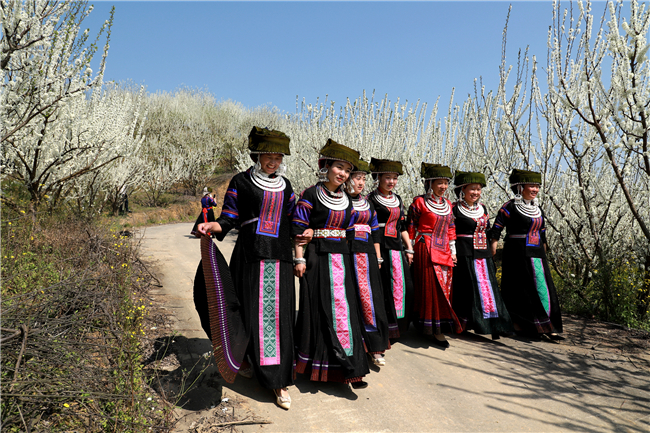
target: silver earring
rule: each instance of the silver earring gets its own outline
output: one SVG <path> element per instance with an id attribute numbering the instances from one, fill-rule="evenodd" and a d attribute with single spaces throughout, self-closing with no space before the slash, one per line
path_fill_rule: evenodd
<path id="1" fill-rule="evenodd" d="M 280 164 L 277 170 L 276 171 L 276 175 L 281 176 L 285 176 L 287 171 L 287 167 L 284 163 L 280 163 Z"/>
<path id="2" fill-rule="evenodd" d="M 464 201 L 465 197 L 465 194 L 462 190 L 459 195 L 459 199 L 462 201 Z"/>
<path id="3" fill-rule="evenodd" d="M 518 204 L 522 204 L 523 202 L 523 198 L 521 194 L 521 193 L 523 189 L 521 185 L 517 185 L 517 192 L 515 195 L 515 203 Z"/>
<path id="4" fill-rule="evenodd" d="M 328 170 L 326 167 L 322 167 L 324 168 L 319 169 L 318 173 L 319 181 L 320 182 L 324 183 L 328 181 L 328 176 L 327 178 Z"/>
<path id="5" fill-rule="evenodd" d="M 261 164 L 259 160 L 260 159 L 258 159 L 255 164 L 254 166 L 254 170 L 258 172 L 261 170 Z"/>

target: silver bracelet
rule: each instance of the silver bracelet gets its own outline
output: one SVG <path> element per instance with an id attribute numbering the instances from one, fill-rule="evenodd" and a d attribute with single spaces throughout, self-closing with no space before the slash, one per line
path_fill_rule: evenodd
<path id="1" fill-rule="evenodd" d="M 384 259 L 380 257 L 377 259 L 377 260 L 379 264 L 382 264 L 384 261 Z"/>
<path id="2" fill-rule="evenodd" d="M 405 253 L 410 254 L 414 254 L 414 250 L 405 250 Z"/>
<path id="3" fill-rule="evenodd" d="M 301 264 L 306 264 L 306 259 L 304 258 L 294 258 L 293 261 L 294 265 Z"/>

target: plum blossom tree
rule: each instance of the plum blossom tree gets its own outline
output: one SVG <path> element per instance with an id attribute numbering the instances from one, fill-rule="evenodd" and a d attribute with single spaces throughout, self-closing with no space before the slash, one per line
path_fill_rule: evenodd
<path id="1" fill-rule="evenodd" d="M 82 22 L 92 10 L 86 2 L 37 0 L 26 2 L 15 0 L 1 0 L 0 5 L 2 32 L 0 62 L 1 69 L 0 106 L 0 141 L 2 145 L 2 176 L 10 175 L 22 181 L 30 194 L 33 213 L 47 197 L 50 207 L 57 204 L 73 181 L 107 167 L 111 162 L 135 152 L 141 142 L 140 128 L 142 94 L 135 100 L 102 83 L 113 15 L 104 23 L 95 42 L 89 43 L 89 30 L 81 31 Z M 102 34 L 106 37 L 99 69 L 94 75 L 90 65 Z"/>

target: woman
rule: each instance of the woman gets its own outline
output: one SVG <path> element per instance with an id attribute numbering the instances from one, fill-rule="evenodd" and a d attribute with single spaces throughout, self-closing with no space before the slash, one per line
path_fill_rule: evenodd
<path id="1" fill-rule="evenodd" d="M 235 318 L 242 322 L 243 329 L 229 329 L 234 334 L 239 334 L 232 342 L 232 346 L 244 346 L 245 353 L 251 361 L 252 369 L 243 359 L 239 374 L 251 378 L 254 372 L 261 386 L 274 390 L 277 404 L 284 409 L 290 409 L 291 401 L 287 387 L 294 383 L 294 344 L 293 331 L 295 311 L 295 293 L 292 261 L 291 218 L 295 205 L 295 198 L 290 182 L 283 177 L 287 169 L 283 162 L 284 155 L 290 155 L 289 146 L 290 139 L 282 132 L 254 127 L 249 136 L 249 151 L 255 165 L 247 170 L 234 176 L 228 186 L 221 214 L 216 222 L 199 224 L 200 234 L 215 233 L 220 242 L 232 228 L 239 228 L 238 238 L 231 258 L 230 267 L 236 298 L 224 310 L 224 314 L 241 313 Z M 207 311 L 204 282 L 200 270 L 195 281 L 195 303 L 200 314 L 203 327 L 210 337 L 210 318 Z"/>
<path id="2" fill-rule="evenodd" d="M 294 233 L 301 233 L 310 228 L 314 230 L 313 239 L 304 252 L 302 246 L 296 244 L 295 275 L 300 277 L 300 304 L 296 328 L 297 354 L 297 372 L 310 374 L 311 381 L 330 381 L 347 383 L 356 389 L 367 387 L 367 383 L 361 379 L 369 372 L 361 331 L 361 326 L 348 244 L 346 236 L 353 233 L 356 216 L 352 203 L 344 191 L 344 185 L 357 165 L 359 157 L 357 152 L 330 139 L 320 152 L 319 167 L 319 182 L 302 193 L 295 210 L 293 219 Z"/>
<path id="3" fill-rule="evenodd" d="M 214 206 L 218 206 L 216 202 L 210 194 L 207 187 L 204 187 L 203 194 L 201 201 L 202 211 L 198 217 L 192 229 L 191 234 L 199 238 L 201 237 L 201 233 L 199 233 L 198 228 L 199 224 L 207 222 L 211 222 L 215 221 L 213 209 Z"/>
<path id="4" fill-rule="evenodd" d="M 385 366 L 384 352 L 390 348 L 388 333 L 388 323 L 385 310 L 381 280 L 380 267 L 384 261 L 381 255 L 379 231 L 376 213 L 373 204 L 366 200 L 361 194 L 365 188 L 366 176 L 370 172 L 368 163 L 359 159 L 359 167 L 351 173 L 347 190 L 356 213 L 356 222 L 354 226 L 353 236 L 350 236 L 350 248 L 357 294 L 361 311 L 362 323 L 361 330 L 367 351 L 374 365 L 380 367 Z"/>
<path id="5" fill-rule="evenodd" d="M 505 305 L 512 319 L 515 331 L 525 335 L 552 340 L 564 339 L 556 333 L 562 331 L 561 311 L 546 256 L 546 230 L 544 214 L 539 206 L 537 197 L 541 183 L 541 173 L 514 169 L 509 178 L 515 198 L 505 203 L 499 211 L 489 235 L 491 242 L 492 255 L 496 253 L 497 243 L 504 228 L 507 228 L 503 252 L 501 289 Z"/>
<path id="6" fill-rule="evenodd" d="M 416 289 L 415 304 L 416 327 L 425 335 L 434 335 L 434 344 L 446 349 L 449 345 L 443 333 L 458 333 L 462 331 L 459 319 L 451 307 L 453 268 L 457 262 L 455 244 L 456 236 L 454 220 L 450 201 L 444 197 L 452 175 L 449 167 L 437 164 L 429 164 L 422 162 L 421 173 L 427 193 L 415 198 L 409 209 L 408 228 L 409 236 L 415 240 L 414 276 Z"/>
<path id="7" fill-rule="evenodd" d="M 410 315 L 413 302 L 413 286 L 409 266 L 413 260 L 414 251 L 410 240 L 407 231 L 401 197 L 394 192 L 398 180 L 398 176 L 402 174 L 402 162 L 371 158 L 371 167 L 372 175 L 377 185 L 376 189 L 368 196 L 368 200 L 374 205 L 376 211 L 380 229 L 380 247 L 381 256 L 386 261 L 381 268 L 382 284 L 384 295 L 384 300 L 389 326 L 389 338 L 396 338 L 406 333 L 410 324 Z"/>
<path id="8" fill-rule="evenodd" d="M 496 278 L 496 270 L 492 257 L 492 250 L 488 246 L 487 231 L 490 227 L 489 217 L 485 206 L 479 202 L 482 190 L 486 183 L 483 173 L 457 171 L 455 175 L 455 191 L 458 201 L 454 204 L 452 213 L 455 219 L 457 264 L 454 271 L 452 308 L 460 320 L 463 330 L 473 329 L 476 334 L 491 334 L 493 339 L 498 339 L 501 334 L 508 334 L 512 332 L 510 317 L 503 303 Z"/>

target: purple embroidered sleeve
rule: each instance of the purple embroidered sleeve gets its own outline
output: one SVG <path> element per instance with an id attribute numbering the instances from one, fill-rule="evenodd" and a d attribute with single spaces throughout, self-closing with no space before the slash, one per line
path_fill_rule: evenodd
<path id="1" fill-rule="evenodd" d="M 310 221 L 310 217 L 313 206 L 310 202 L 302 198 L 297 202 L 294 210 L 292 222 L 294 227 L 294 234 L 298 233 L 302 233 L 305 229 L 309 227 Z"/>
<path id="2" fill-rule="evenodd" d="M 229 188 L 226 193 L 224 198 L 224 202 L 221 213 L 220 218 L 229 218 L 235 220 L 235 223 L 239 219 L 237 199 L 237 190 L 233 188 Z"/>
<path id="3" fill-rule="evenodd" d="M 296 200 L 295 193 L 292 192 L 287 205 L 287 216 L 291 219 L 293 215 L 295 210 L 296 204 Z"/>

